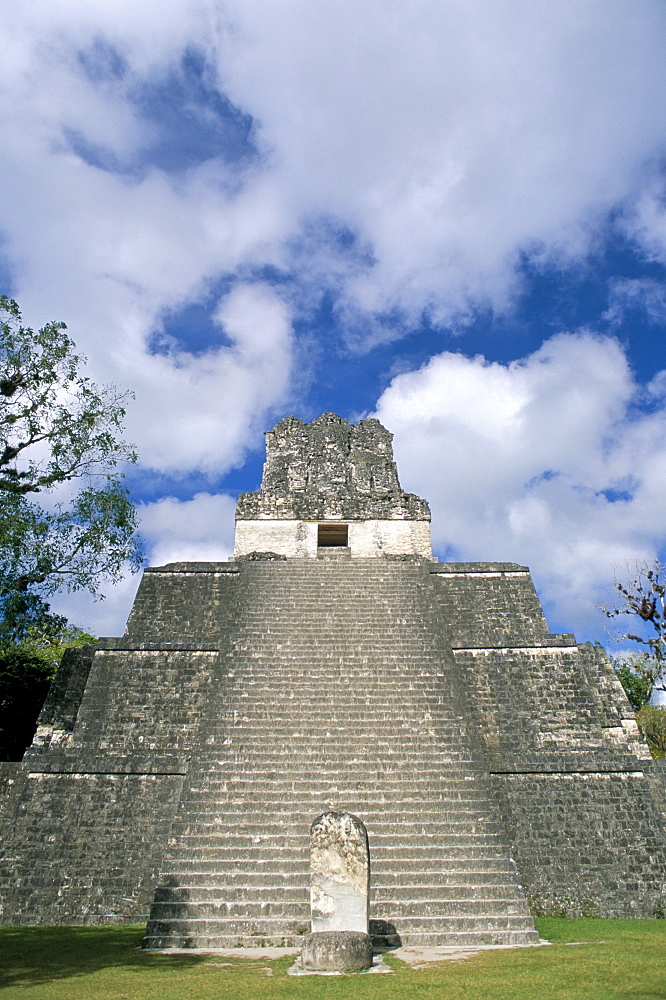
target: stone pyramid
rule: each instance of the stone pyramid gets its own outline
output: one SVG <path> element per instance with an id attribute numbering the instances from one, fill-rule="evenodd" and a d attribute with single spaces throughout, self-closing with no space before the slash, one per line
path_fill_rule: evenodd
<path id="1" fill-rule="evenodd" d="M 354 813 L 367 825 L 371 856 L 371 929 L 378 949 L 404 944 L 527 944 L 537 940 L 531 913 L 652 916 L 666 909 L 666 785 L 662 762 L 652 761 L 604 652 L 566 635 L 550 634 L 527 568 L 509 563 L 439 563 L 431 557 L 428 505 L 400 489 L 389 434 L 375 419 L 351 425 L 332 413 L 307 424 L 289 417 L 267 434 L 267 457 L 261 490 L 238 498 L 235 558 L 227 563 L 178 563 L 146 570 L 124 635 L 65 660 L 43 709 L 35 740 L 21 764 L 3 766 L 3 851 L 0 878 L 4 923 L 126 923 L 147 920 L 146 947 L 211 947 L 296 943 L 309 928 L 308 837 L 310 823 L 325 808 Z"/>

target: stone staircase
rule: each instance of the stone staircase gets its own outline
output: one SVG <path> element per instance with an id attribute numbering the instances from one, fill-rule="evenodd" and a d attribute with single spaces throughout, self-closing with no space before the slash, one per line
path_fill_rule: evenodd
<path id="1" fill-rule="evenodd" d="M 243 562 L 237 619 L 221 652 L 221 673 L 211 692 L 147 928 L 145 947 L 224 947 L 296 943 L 309 929 L 309 827 L 318 814 L 329 808 L 355 813 L 367 826 L 371 856 L 371 928 L 377 948 L 404 945 L 528 944 L 539 940 L 507 846 L 501 835 L 496 806 L 479 766 L 480 752 L 465 720 L 468 709 L 424 560 L 348 559 L 331 549 L 325 558 Z"/>

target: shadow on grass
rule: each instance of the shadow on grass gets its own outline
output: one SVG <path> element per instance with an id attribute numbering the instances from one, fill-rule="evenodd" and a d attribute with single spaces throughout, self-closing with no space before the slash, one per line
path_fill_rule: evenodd
<path id="1" fill-rule="evenodd" d="M 623 920 L 536 918 L 539 933 L 553 942 L 553 947 L 489 950 L 467 958 L 410 967 L 389 951 L 384 960 L 394 973 L 393 977 L 356 975 L 336 978 L 291 979 L 286 972 L 294 957 L 249 959 L 240 949 L 238 955 L 146 953 L 139 949 L 144 927 L 0 927 L 0 990 L 35 1000 L 182 1000 L 185 996 L 205 1000 L 298 1000 L 372 1000 L 380 996 L 398 1000 L 446 998 L 450 1000 L 541 1000 L 666 1000 L 666 920 Z"/>
<path id="2" fill-rule="evenodd" d="M 102 927 L 42 926 L 0 926 L 0 988 L 19 984 L 25 987 L 87 974 L 104 969 L 115 968 L 145 970 L 165 961 L 164 955 L 141 951 L 139 947 L 145 930 L 143 926 L 120 927 L 115 925 Z M 208 956 L 196 954 L 190 955 L 177 954 L 166 958 L 186 970 L 205 962 Z"/>

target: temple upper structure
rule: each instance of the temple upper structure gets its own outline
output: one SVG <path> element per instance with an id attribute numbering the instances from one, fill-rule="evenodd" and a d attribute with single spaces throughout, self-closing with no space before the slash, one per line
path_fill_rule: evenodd
<path id="1" fill-rule="evenodd" d="M 426 501 L 401 489 L 393 456 L 391 433 L 376 419 L 368 418 L 355 425 L 333 413 L 325 413 L 309 424 L 293 417 L 285 418 L 266 434 L 266 459 L 260 491 L 240 495 L 236 515 L 235 556 L 256 552 L 272 552 L 289 557 L 313 557 L 343 550 L 352 556 L 411 555 L 431 557 L 430 511 Z"/>

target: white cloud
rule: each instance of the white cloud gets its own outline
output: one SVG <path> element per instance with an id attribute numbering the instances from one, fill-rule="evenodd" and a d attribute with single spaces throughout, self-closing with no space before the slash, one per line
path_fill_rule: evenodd
<path id="1" fill-rule="evenodd" d="M 379 399 L 376 414 L 394 433 L 396 455 L 404 488 L 426 497 L 431 502 L 433 542 L 440 555 L 448 558 L 524 562 L 529 566 L 558 626 L 595 635 L 603 625 L 595 606 L 608 599 L 616 570 L 620 575 L 637 559 L 651 559 L 666 543 L 663 497 L 666 489 L 666 408 L 662 406 L 647 414 L 632 414 L 630 407 L 639 390 L 618 342 L 582 333 L 555 336 L 531 356 L 509 365 L 489 364 L 484 360 L 444 352 L 419 370 L 397 376 Z"/>
<path id="2" fill-rule="evenodd" d="M 139 509 L 142 536 L 147 540 L 149 565 L 163 565 L 170 562 L 191 561 L 225 561 L 233 555 L 234 539 L 234 520 L 236 501 L 229 496 L 224 494 L 197 493 L 192 500 L 182 501 L 172 497 L 165 497 L 154 503 L 142 504 Z"/>
<path id="3" fill-rule="evenodd" d="M 268 286 L 260 284 L 236 286 L 218 305 L 215 320 L 231 343 L 195 356 L 176 347 L 167 354 L 141 356 L 136 351 L 133 387 L 136 392 L 136 403 L 129 413 L 128 432 L 131 438 L 140 442 L 142 463 L 152 468 L 176 473 L 194 468 L 213 474 L 239 463 L 251 435 L 264 429 L 263 424 L 288 397 L 293 363 L 291 329 L 287 307 Z"/>
<path id="4" fill-rule="evenodd" d="M 651 323 L 660 324 L 666 322 L 666 288 L 663 282 L 648 278 L 617 278 L 609 281 L 609 307 L 603 318 L 613 324 L 622 324 L 628 309 L 643 310 Z"/>
<path id="5" fill-rule="evenodd" d="M 562 0 L 558 3 L 470 0 L 374 4 L 245 1 L 230 3 L 189 0 L 168 11 L 156 0 L 115 3 L 7 0 L 3 21 L 6 97 L 1 103 L 5 196 L 0 218 L 20 297 L 35 313 L 68 317 L 87 351 L 116 374 L 129 340 L 137 350 L 164 310 L 196 297 L 213 276 L 274 264 L 296 267 L 297 287 L 329 282 L 341 291 L 341 311 L 350 323 L 373 330 L 372 314 L 396 307 L 415 323 L 425 308 L 439 323 L 464 318 L 477 305 L 508 306 L 519 284 L 517 265 L 523 251 L 568 262 L 586 251 L 609 209 L 637 204 L 635 232 L 646 246 L 660 241 L 663 226 L 651 169 L 665 152 L 666 128 L 661 110 L 666 100 L 666 15 L 660 1 Z M 105 172 L 85 162 L 63 143 L 64 127 L 130 161 L 144 149 L 156 126 L 132 101 L 138 85 L 164 80 L 191 50 L 204 51 L 220 87 L 239 108 L 255 117 L 255 139 L 263 156 L 251 165 L 208 162 L 176 178 L 154 169 L 140 179 Z M 294 253 L 306 222 L 331 218 L 354 234 L 368 254 L 365 269 L 344 254 Z M 78 56 L 104 43 L 126 62 L 125 77 L 91 81 Z"/>
<path id="6" fill-rule="evenodd" d="M 640 168 L 665 145 L 666 129 L 659 113 L 666 91 L 666 75 L 662 55 L 666 24 L 663 8 L 651 2 L 632 9 L 621 3 L 497 3 L 469 0 L 445 4 L 425 1 L 413 4 L 360 5 L 344 2 L 331 5 L 245 3 L 233 7 L 244 44 L 225 48 L 220 78 L 234 100 L 257 115 L 265 144 L 272 149 L 281 200 L 302 216 L 325 211 L 342 219 L 371 246 L 376 263 L 365 276 L 351 276 L 347 296 L 363 310 L 382 310 L 398 304 L 414 319 L 425 306 L 443 321 L 481 301 L 502 308 L 512 296 L 518 252 L 541 247 L 544 254 L 568 259 L 584 251 L 601 215 L 641 187 Z"/>
<path id="7" fill-rule="evenodd" d="M 97 637 L 110 636 L 121 636 L 124 632 L 140 580 L 140 575 L 127 575 L 119 583 L 107 588 L 104 599 L 94 599 L 88 592 L 59 593 L 48 599 L 52 613 L 63 614 L 76 626 Z"/>
<path id="8" fill-rule="evenodd" d="M 628 235 L 644 248 L 650 258 L 663 264 L 666 263 L 666 183 L 662 175 L 645 185 L 635 203 L 628 207 L 624 220 L 624 227 Z"/>

